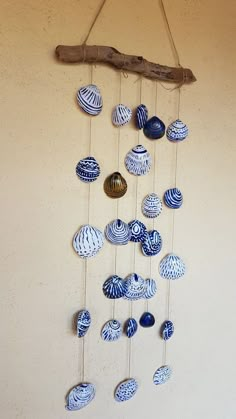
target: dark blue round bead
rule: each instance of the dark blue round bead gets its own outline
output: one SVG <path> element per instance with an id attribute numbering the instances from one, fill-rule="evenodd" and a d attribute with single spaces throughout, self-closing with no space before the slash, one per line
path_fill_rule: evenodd
<path id="1" fill-rule="evenodd" d="M 142 316 L 141 317 L 139 322 L 142 327 L 152 327 L 155 323 L 155 319 L 153 315 L 149 312 L 144 312 Z"/>

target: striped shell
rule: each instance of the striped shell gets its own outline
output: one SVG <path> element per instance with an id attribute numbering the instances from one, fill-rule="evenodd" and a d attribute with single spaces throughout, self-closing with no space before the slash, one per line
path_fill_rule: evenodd
<path id="1" fill-rule="evenodd" d="M 138 328 L 138 324 L 136 320 L 134 318 L 130 318 L 126 321 L 124 329 L 125 333 L 129 339 L 130 338 L 136 333 Z"/>
<path id="2" fill-rule="evenodd" d="M 166 133 L 167 139 L 173 142 L 183 141 L 188 135 L 188 128 L 181 120 L 177 119 L 177 120 L 171 123 L 168 127 Z"/>
<path id="3" fill-rule="evenodd" d="M 86 258 L 95 256 L 99 251 L 102 247 L 104 243 L 104 237 L 101 231 L 95 227 L 93 227 L 90 225 L 85 225 L 80 228 L 80 229 L 74 236 L 73 241 L 73 245 L 74 249 L 79 256 L 83 258 Z"/>
<path id="4" fill-rule="evenodd" d="M 162 326 L 161 330 L 161 334 L 163 339 L 166 340 L 170 339 L 174 332 L 174 324 L 170 321 L 168 320 L 167 322 L 166 320 Z"/>
<path id="5" fill-rule="evenodd" d="M 168 279 L 175 280 L 180 278 L 185 274 L 186 268 L 184 263 L 180 257 L 175 254 L 171 253 L 170 253 L 162 259 L 159 265 L 159 270 L 160 274 L 164 279 Z"/>
<path id="6" fill-rule="evenodd" d="M 93 384 L 89 383 L 82 383 L 77 386 L 74 387 L 69 393 L 67 397 L 67 404 L 66 409 L 70 411 L 80 410 L 81 409 L 86 406 L 94 399 L 95 395 L 95 387 Z"/>
<path id="7" fill-rule="evenodd" d="M 183 202 L 183 198 L 182 194 L 180 190 L 176 188 L 171 188 L 166 191 L 164 195 L 164 201 L 167 206 L 173 209 L 177 209 L 181 207 Z"/>
<path id="8" fill-rule="evenodd" d="M 126 289 L 124 297 L 124 299 L 133 300 L 137 300 L 141 298 L 142 298 L 146 291 L 146 281 L 140 276 L 135 273 L 129 275 L 125 280 Z"/>
<path id="9" fill-rule="evenodd" d="M 114 109 L 112 113 L 112 121 L 115 126 L 121 126 L 126 124 L 130 121 L 132 116 L 132 112 L 130 108 L 122 104 L 118 104 Z"/>
<path id="10" fill-rule="evenodd" d="M 109 241 L 113 244 L 122 245 L 124 245 L 128 243 L 131 237 L 131 232 L 129 227 L 126 223 L 119 219 L 117 219 L 107 225 L 105 229 L 105 235 L 108 241 Z"/>
<path id="11" fill-rule="evenodd" d="M 154 218 L 158 216 L 159 216 L 162 211 L 162 202 L 160 198 L 154 193 L 150 193 L 152 194 L 147 195 L 143 201 L 142 206 L 142 212 L 146 217 L 150 218 Z"/>
<path id="12" fill-rule="evenodd" d="M 148 119 L 148 110 L 146 106 L 142 104 L 138 106 L 136 110 L 136 114 L 135 118 L 136 126 L 138 129 L 142 129 L 147 121 Z"/>
<path id="13" fill-rule="evenodd" d="M 80 180 L 87 183 L 89 182 L 93 182 L 97 179 L 100 174 L 100 169 L 99 165 L 95 159 L 94 157 L 87 157 L 81 160 L 80 160 L 76 167 L 76 173 Z"/>
<path id="14" fill-rule="evenodd" d="M 145 175 L 150 171 L 151 165 L 151 157 L 148 151 L 141 145 L 137 145 L 128 152 L 125 158 L 125 164 L 126 168 L 130 173 L 138 176 Z"/>
<path id="15" fill-rule="evenodd" d="M 165 132 L 165 125 L 158 117 L 154 116 L 148 120 L 145 124 L 143 130 L 144 133 L 146 137 L 153 140 L 158 139 L 159 139 L 164 136 Z"/>
<path id="16" fill-rule="evenodd" d="M 170 379 L 172 372 L 171 368 L 167 365 L 166 365 L 157 369 L 153 377 L 153 381 L 155 385 L 163 384 L 165 383 Z"/>
<path id="17" fill-rule="evenodd" d="M 128 379 L 120 383 L 117 387 L 115 391 L 115 400 L 118 402 L 123 402 L 128 400 L 132 398 L 136 393 L 138 389 L 138 384 L 136 380 L 132 378 L 133 379 Z"/>
<path id="18" fill-rule="evenodd" d="M 120 322 L 114 319 L 112 319 L 105 323 L 105 324 L 103 327 L 101 334 L 103 340 L 108 341 L 113 341 L 118 340 L 122 333 L 121 325 Z"/>
<path id="19" fill-rule="evenodd" d="M 141 241 L 145 238 L 146 232 L 147 230 L 145 225 L 140 221 L 136 219 L 128 223 L 131 233 L 130 241 L 135 242 L 143 242 Z"/>
<path id="20" fill-rule="evenodd" d="M 107 195 L 112 198 L 119 198 L 125 195 L 125 194 L 127 190 L 127 183 L 126 181 L 119 172 L 114 172 L 114 173 L 110 175 L 105 179 L 104 186 L 104 190 L 106 194 Z"/>
<path id="21" fill-rule="evenodd" d="M 144 238 L 142 241 L 142 251 L 145 256 L 154 256 L 158 254 L 161 251 L 162 247 L 162 239 L 160 233 L 156 230 L 152 230 L 148 232 L 147 231 Z"/>
<path id="22" fill-rule="evenodd" d="M 77 319 L 77 336 L 80 337 L 84 337 L 88 330 L 91 324 L 91 318 L 90 314 L 88 310 L 82 310 L 80 311 L 79 311 Z"/>
<path id="23" fill-rule="evenodd" d="M 146 279 L 146 290 L 143 296 L 143 298 L 148 299 L 152 298 L 155 294 L 157 290 L 157 285 L 155 280 L 151 278 L 147 278 L 149 279 Z"/>
<path id="24" fill-rule="evenodd" d="M 80 88 L 77 93 L 77 100 L 80 107 L 87 113 L 91 115 L 97 115 L 101 112 L 103 104 L 102 97 L 100 91 L 96 85 L 91 84 Z"/>
<path id="25" fill-rule="evenodd" d="M 113 275 L 106 280 L 103 285 L 103 292 L 106 297 L 110 299 L 117 299 L 123 297 L 125 294 L 126 289 L 125 285 L 125 281 L 123 279 L 116 275 Z"/>

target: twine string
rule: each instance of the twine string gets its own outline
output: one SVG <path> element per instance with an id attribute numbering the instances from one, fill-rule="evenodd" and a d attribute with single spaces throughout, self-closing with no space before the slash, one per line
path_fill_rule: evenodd
<path id="1" fill-rule="evenodd" d="M 84 40 L 82 45 L 86 45 L 86 44 L 91 33 L 98 18 L 101 13 L 106 1 L 107 0 L 103 0 L 103 1 L 100 6 L 96 14 L 94 19 L 91 24 L 87 34 Z"/>

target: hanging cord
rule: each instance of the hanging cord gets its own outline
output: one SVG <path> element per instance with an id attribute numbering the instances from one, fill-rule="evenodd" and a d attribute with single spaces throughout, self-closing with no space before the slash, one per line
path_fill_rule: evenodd
<path id="1" fill-rule="evenodd" d="M 103 1 L 100 6 L 91 25 L 85 38 L 82 45 L 86 45 L 88 39 L 97 20 L 105 4 L 106 0 L 103 0 Z"/>

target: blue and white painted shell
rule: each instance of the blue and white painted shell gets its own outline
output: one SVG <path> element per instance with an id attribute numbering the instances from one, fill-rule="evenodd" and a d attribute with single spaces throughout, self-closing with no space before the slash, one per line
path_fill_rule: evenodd
<path id="1" fill-rule="evenodd" d="M 171 188 L 166 191 L 164 195 L 164 201 L 167 206 L 174 209 L 177 209 L 181 207 L 183 202 L 183 197 L 181 191 L 177 188 Z"/>
<path id="2" fill-rule="evenodd" d="M 152 298 L 155 294 L 157 290 L 157 285 L 155 280 L 151 278 L 147 278 L 145 282 L 146 282 L 146 290 L 143 296 L 143 298 L 148 299 Z"/>
<path id="3" fill-rule="evenodd" d="M 171 123 L 168 127 L 166 133 L 167 139 L 173 142 L 183 141 L 188 135 L 188 128 L 181 120 L 177 119 L 177 120 Z"/>
<path id="4" fill-rule="evenodd" d="M 145 124 L 143 130 L 144 133 L 146 137 L 153 140 L 158 139 L 159 139 L 164 136 L 165 132 L 165 125 L 158 117 L 154 116 L 148 120 Z"/>
<path id="5" fill-rule="evenodd" d="M 105 235 L 108 241 L 109 241 L 113 244 L 120 245 L 126 245 L 129 241 L 131 237 L 131 232 L 129 227 L 126 223 L 119 219 L 117 219 L 107 225 L 105 229 Z"/>
<path id="6" fill-rule="evenodd" d="M 102 97 L 99 89 L 96 85 L 90 84 L 88 85 L 80 88 L 77 93 L 77 100 L 80 107 L 87 113 L 91 115 L 97 115 L 101 112 L 103 104 Z"/>
<path id="7" fill-rule="evenodd" d="M 135 242 L 142 242 L 142 240 L 144 240 L 147 230 L 145 225 L 140 221 L 136 219 L 128 223 L 129 228 L 131 232 L 131 234 L 130 241 Z"/>
<path id="8" fill-rule="evenodd" d="M 80 310 L 78 314 L 77 321 L 77 336 L 80 337 L 84 337 L 88 330 L 91 324 L 91 316 L 88 310 Z"/>
<path id="9" fill-rule="evenodd" d="M 106 297 L 110 299 L 116 299 L 121 298 L 125 295 L 126 289 L 125 282 L 123 279 L 116 275 L 113 275 L 106 280 L 103 285 L 103 292 Z"/>
<path id="10" fill-rule="evenodd" d="M 159 265 L 159 272 L 161 276 L 165 279 L 175 280 L 180 278 L 185 274 L 186 268 L 184 263 L 180 257 L 173 253 L 170 253 L 162 259 Z"/>
<path id="11" fill-rule="evenodd" d="M 147 195 L 143 201 L 142 206 L 142 212 L 146 217 L 150 218 L 154 218 L 160 215 L 162 211 L 162 202 L 160 198 L 154 193 L 150 193 L 152 194 Z"/>
<path id="12" fill-rule="evenodd" d="M 126 168 L 129 172 L 130 173 L 138 176 L 145 175 L 150 171 L 152 161 L 149 152 L 142 145 L 138 145 L 134 147 L 127 153 L 127 154 L 125 158 L 125 164 Z"/>
<path id="13" fill-rule="evenodd" d="M 120 338 L 121 334 L 122 334 L 121 323 L 118 321 L 114 319 L 112 319 L 105 323 L 105 324 L 103 327 L 101 334 L 103 340 L 108 341 L 115 341 Z"/>
<path id="14" fill-rule="evenodd" d="M 85 225 L 80 228 L 80 229 L 74 236 L 73 241 L 73 245 L 74 249 L 78 255 L 82 258 L 87 258 L 95 256 L 99 251 L 102 247 L 104 243 L 104 238 L 103 234 L 100 230 L 95 227 L 93 227 L 90 225 Z"/>
<path id="15" fill-rule="evenodd" d="M 132 378 L 130 379 L 128 379 L 120 383 L 117 387 L 115 391 L 115 400 L 118 402 L 123 402 L 128 400 L 132 398 L 136 393 L 138 389 L 138 384 L 136 380 Z"/>
<path id="16" fill-rule="evenodd" d="M 131 120 L 132 114 L 132 110 L 128 107 L 122 104 L 118 104 L 114 109 L 112 113 L 112 121 L 115 126 L 121 126 L 126 124 Z"/>
<path id="17" fill-rule="evenodd" d="M 89 383 L 81 383 L 73 388 L 69 393 L 67 397 L 67 404 L 66 408 L 67 410 L 72 411 L 79 410 L 86 406 L 94 399 L 95 395 L 95 387 L 93 384 Z"/>
<path id="18" fill-rule="evenodd" d="M 137 300 L 141 298 L 142 298 L 146 291 L 146 281 L 140 276 L 135 273 L 129 275 L 125 280 L 126 289 L 124 297 L 124 299 L 133 300 Z"/>
<path id="19" fill-rule="evenodd" d="M 129 338 L 133 337 L 135 333 L 136 333 L 138 328 L 138 324 L 136 320 L 133 318 L 129 318 L 126 322 L 124 327 L 124 331 L 128 338 Z"/>
<path id="20" fill-rule="evenodd" d="M 85 158 L 80 160 L 77 165 L 76 168 L 76 173 L 80 180 L 87 183 L 92 182 L 93 182 L 97 179 L 100 174 L 100 167 L 98 163 L 94 157 L 87 157 Z"/>
<path id="21" fill-rule="evenodd" d="M 161 251 L 162 245 L 162 239 L 160 233 L 156 230 L 152 230 L 148 232 L 147 231 L 144 238 L 142 242 L 142 251 L 145 256 L 152 256 L 156 255 Z"/>
<path id="22" fill-rule="evenodd" d="M 171 338 L 174 332 L 174 325 L 169 319 L 167 322 L 166 320 L 162 326 L 161 330 L 162 338 L 165 340 L 167 340 Z"/>
<path id="23" fill-rule="evenodd" d="M 136 112 L 135 118 L 136 126 L 139 129 L 143 129 L 144 126 L 148 119 L 148 111 L 147 107 L 143 104 L 142 104 L 137 107 Z"/>
<path id="24" fill-rule="evenodd" d="M 157 369 L 155 373 L 154 372 L 153 381 L 155 385 L 157 385 L 166 383 L 170 378 L 172 374 L 172 369 L 167 365 L 166 365 Z"/>

